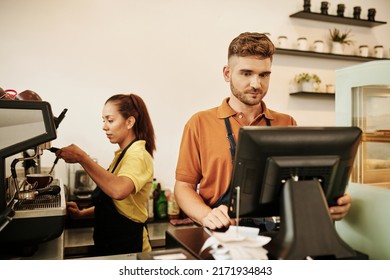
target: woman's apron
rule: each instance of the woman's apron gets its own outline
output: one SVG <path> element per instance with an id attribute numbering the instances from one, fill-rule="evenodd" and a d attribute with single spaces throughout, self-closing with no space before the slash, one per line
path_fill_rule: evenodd
<path id="1" fill-rule="evenodd" d="M 107 195 L 97 186 L 92 195 L 92 201 L 95 207 L 94 216 L 95 214 L 95 224 L 93 237 L 96 251 L 97 254 L 102 255 L 120 254 L 142 252 L 143 244 L 143 230 L 146 223 L 138 223 L 129 219 L 118 212 L 111 197 Z M 134 142 L 133 140 L 121 153 L 112 171 L 111 172 L 113 173 L 129 147 Z"/>

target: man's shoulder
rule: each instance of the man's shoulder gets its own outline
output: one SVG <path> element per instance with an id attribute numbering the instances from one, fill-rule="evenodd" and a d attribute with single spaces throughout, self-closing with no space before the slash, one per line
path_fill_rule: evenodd
<path id="1" fill-rule="evenodd" d="M 273 110 L 269 109 L 268 110 L 269 114 L 270 112 L 271 118 L 276 124 L 277 125 L 297 125 L 296 121 L 291 115 Z"/>
<path id="2" fill-rule="evenodd" d="M 275 117 L 291 118 L 294 118 L 291 115 L 277 111 L 270 109 L 269 108 L 269 112 Z"/>

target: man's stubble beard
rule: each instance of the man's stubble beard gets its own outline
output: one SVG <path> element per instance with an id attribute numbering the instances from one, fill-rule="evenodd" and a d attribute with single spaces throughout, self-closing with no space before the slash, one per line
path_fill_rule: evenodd
<path id="1" fill-rule="evenodd" d="M 230 88 L 232 93 L 238 100 L 246 105 L 251 106 L 255 106 L 260 104 L 262 99 L 263 99 L 262 94 L 261 96 L 259 92 L 259 98 L 254 99 L 250 98 L 247 98 L 247 97 L 244 91 L 243 93 L 234 86 L 232 81 L 230 79 Z"/>

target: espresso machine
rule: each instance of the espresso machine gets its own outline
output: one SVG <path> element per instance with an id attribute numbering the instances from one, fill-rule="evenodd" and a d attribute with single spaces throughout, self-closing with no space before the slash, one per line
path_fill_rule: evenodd
<path id="1" fill-rule="evenodd" d="M 38 160 L 43 153 L 55 152 L 55 148 L 51 147 L 50 141 L 56 139 L 58 125 L 64 117 L 67 109 L 62 112 L 59 117 L 54 117 L 49 103 L 44 101 L 0 100 L 0 223 L 0 258 L 8 258 L 6 256 L 24 256 L 33 255 L 40 245 L 45 242 L 58 238 L 62 233 L 64 228 L 66 215 L 66 205 L 64 188 L 60 180 L 54 179 L 46 191 L 39 190 L 19 178 L 16 172 L 16 165 L 20 163 L 26 168 L 29 164 Z M 32 154 L 25 152 L 33 150 Z"/>

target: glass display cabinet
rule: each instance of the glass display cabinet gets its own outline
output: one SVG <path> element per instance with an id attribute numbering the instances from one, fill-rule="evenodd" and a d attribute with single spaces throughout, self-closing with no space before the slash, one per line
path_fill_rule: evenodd
<path id="1" fill-rule="evenodd" d="M 351 181 L 356 183 L 367 184 L 390 188 L 390 96 L 390 86 L 384 85 L 372 85 L 368 86 L 352 87 L 352 126 L 356 126 L 362 129 L 363 133 L 362 141 L 355 161 L 355 165 L 352 176 Z"/>
<path id="2" fill-rule="evenodd" d="M 355 161 L 354 168 L 347 191 L 352 197 L 352 203 L 348 215 L 342 220 L 336 223 L 337 231 L 341 238 L 354 248 L 368 255 L 370 259 L 390 259 L 390 223 L 387 222 L 390 211 L 390 74 L 390 61 L 372 61 L 336 70 L 336 93 L 335 97 L 336 125 L 341 126 L 357 126 L 364 132 Z"/>
<path id="3" fill-rule="evenodd" d="M 355 160 L 355 164 L 351 179 L 351 183 L 363 184 L 390 189 L 390 81 L 390 77 L 388 74 L 390 70 L 390 61 L 374 61 L 342 69 L 336 70 L 336 119 L 337 125 L 346 126 L 357 126 L 363 131 L 363 135 L 361 144 Z"/>

